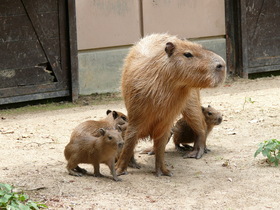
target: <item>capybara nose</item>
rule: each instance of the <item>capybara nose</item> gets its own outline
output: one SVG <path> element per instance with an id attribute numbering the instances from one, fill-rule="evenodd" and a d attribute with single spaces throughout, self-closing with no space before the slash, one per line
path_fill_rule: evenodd
<path id="1" fill-rule="evenodd" d="M 219 125 L 222 121 L 222 117 L 219 117 L 218 120 Z"/>
<path id="2" fill-rule="evenodd" d="M 224 69 L 224 65 L 220 64 L 219 63 L 216 67 L 216 70 L 219 71 L 223 70 Z"/>
<path id="3" fill-rule="evenodd" d="M 122 148 L 124 144 L 124 142 L 119 142 L 118 145 L 119 148 Z"/>

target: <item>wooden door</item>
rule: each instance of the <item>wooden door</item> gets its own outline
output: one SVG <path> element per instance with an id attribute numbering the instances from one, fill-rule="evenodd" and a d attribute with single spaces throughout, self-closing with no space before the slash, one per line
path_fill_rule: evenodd
<path id="1" fill-rule="evenodd" d="M 229 68 L 236 72 L 240 75 L 246 77 L 250 74 L 271 71 L 280 70 L 280 0 L 242 0 L 236 1 L 226 0 L 227 28 L 227 45 Z"/>
<path id="2" fill-rule="evenodd" d="M 67 97 L 72 96 L 72 82 L 76 83 L 76 74 L 72 74 L 76 69 L 77 51 L 75 47 L 77 41 L 72 39 L 72 43 L 70 43 L 70 36 L 69 29 L 74 26 L 69 27 L 68 9 L 68 4 L 67 0 L 0 0 L 0 85 L 0 104 L 5 104 L 25 101 L 59 97 Z M 74 45 L 71 52 L 71 44 Z"/>

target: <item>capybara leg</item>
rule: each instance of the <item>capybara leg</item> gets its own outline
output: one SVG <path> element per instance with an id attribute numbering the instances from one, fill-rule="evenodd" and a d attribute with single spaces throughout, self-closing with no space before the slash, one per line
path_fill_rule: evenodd
<path id="1" fill-rule="evenodd" d="M 156 139 L 154 139 L 154 144 L 155 158 L 155 162 L 156 176 L 161 176 L 163 175 L 168 176 L 172 176 L 172 173 L 167 169 L 165 165 L 164 158 L 165 148 L 168 141 L 169 133 L 166 134 L 160 138 Z"/>
<path id="2" fill-rule="evenodd" d="M 94 168 L 94 172 L 93 176 L 96 177 L 103 177 L 103 176 L 100 172 L 100 165 L 98 161 L 95 161 L 93 164 Z"/>
<path id="3" fill-rule="evenodd" d="M 118 177 L 116 173 L 115 166 L 115 161 L 113 158 L 112 160 L 108 162 L 108 165 L 110 169 L 111 173 L 113 177 L 113 180 L 116 181 L 121 181 L 121 178 Z"/>
<path id="4" fill-rule="evenodd" d="M 194 132 L 197 136 L 196 142 L 195 140 L 194 143 L 194 147 L 193 151 L 187 153 L 184 157 L 185 158 L 197 158 L 197 159 L 201 158 L 204 153 L 204 152 L 206 145 L 206 136 L 207 124 L 206 124 L 204 115 L 201 108 L 199 92 L 198 90 L 195 95 L 193 91 L 193 93 L 190 98 L 187 102 L 186 106 L 183 112 L 182 112 L 184 119 Z"/>
<path id="5" fill-rule="evenodd" d="M 78 165 L 75 169 L 75 171 L 80 172 L 78 173 L 86 174 L 87 172 L 88 171 L 84 169 L 79 167 Z"/>
<path id="6" fill-rule="evenodd" d="M 206 140 L 206 138 L 205 133 L 200 133 L 202 134 L 199 134 L 198 140 L 194 143 L 194 147 L 193 151 L 188 152 L 182 157 L 185 158 L 194 158 L 198 159 L 201 158 L 205 151 L 206 145 L 205 146 Z"/>
<path id="7" fill-rule="evenodd" d="M 134 168 L 140 169 L 141 167 L 136 161 L 134 155 L 133 155 L 130 160 L 128 166 Z"/>
<path id="8" fill-rule="evenodd" d="M 123 175 L 127 174 L 127 168 L 130 160 L 133 155 L 134 149 L 136 145 L 137 141 L 137 136 L 136 129 L 128 124 L 128 125 L 125 136 L 124 145 L 120 156 L 117 162 L 116 167 L 116 171 L 117 175 Z"/>

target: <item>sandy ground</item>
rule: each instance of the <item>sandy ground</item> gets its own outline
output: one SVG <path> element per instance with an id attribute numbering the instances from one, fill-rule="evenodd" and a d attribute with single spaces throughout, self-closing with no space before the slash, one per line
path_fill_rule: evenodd
<path id="1" fill-rule="evenodd" d="M 65 168 L 66 164 L 63 154 L 64 148 L 74 127 L 85 120 L 103 118 L 107 109 L 113 109 L 126 112 L 122 101 L 115 102 L 104 105 L 84 106 L 53 111 L 44 111 L 32 113 L 13 114 L 5 114 L 0 111 L 0 182 L 12 184 L 28 193 L 33 200 L 44 202 L 52 209 L 280 209 L 280 168 L 269 166 L 261 155 L 256 158 L 252 157 L 260 142 L 273 138 L 280 138 L 280 104 L 279 100 L 280 90 L 280 77 L 252 80 L 239 80 L 227 83 L 221 88 L 202 90 L 202 104 L 206 106 L 210 104 L 223 113 L 224 119 L 221 125 L 215 127 L 208 138 L 207 144 L 211 151 L 200 159 L 183 159 L 181 154 L 176 151 L 171 140 L 167 146 L 165 155 L 167 167 L 173 171 L 173 177 L 155 177 L 154 172 L 154 156 L 139 154 L 141 150 L 151 145 L 150 141 L 140 141 L 136 148 L 136 158 L 143 168 L 139 169 L 128 169 L 129 174 L 121 177 L 123 182 L 114 182 L 107 166 L 102 165 L 101 172 L 107 177 L 99 178 L 91 176 L 77 177 L 69 176 Z M 93 171 L 92 165 L 81 165 L 87 169 Z M 249 102 L 250 98 L 254 103 Z"/>

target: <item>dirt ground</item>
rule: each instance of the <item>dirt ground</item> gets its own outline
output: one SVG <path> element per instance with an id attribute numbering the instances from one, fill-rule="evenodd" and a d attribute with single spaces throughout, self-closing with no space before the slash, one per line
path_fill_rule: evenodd
<path id="1" fill-rule="evenodd" d="M 208 138 L 207 144 L 211 152 L 205 155 L 200 159 L 183 159 L 181 154 L 176 151 L 171 140 L 167 146 L 165 156 L 167 167 L 173 171 L 173 177 L 155 177 L 154 172 L 154 156 L 139 154 L 141 150 L 151 145 L 151 141 L 140 141 L 136 148 L 136 158 L 143 168 L 139 169 L 128 169 L 129 174 L 121 177 L 123 182 L 114 182 L 107 166 L 102 165 L 101 172 L 107 177 L 99 178 L 91 176 L 77 177 L 69 176 L 65 168 L 66 164 L 63 153 L 65 145 L 68 143 L 71 132 L 75 126 L 86 120 L 103 118 L 107 109 L 114 109 L 119 111 L 126 112 L 122 101 L 117 101 L 101 105 L 90 105 L 57 110 L 20 113 L 7 113 L 0 110 L 0 182 L 12 184 L 29 194 L 32 200 L 44 202 L 52 209 L 255 209 L 280 209 L 280 168 L 267 165 L 263 156 L 253 157 L 259 143 L 272 138 L 280 138 L 280 99 L 280 77 L 274 77 L 254 80 L 240 80 L 228 82 L 219 88 L 202 90 L 202 102 L 204 106 L 211 105 L 223 113 L 224 120 L 221 125 L 215 127 Z M 94 168 L 90 165 L 81 165 L 92 172 Z"/>

